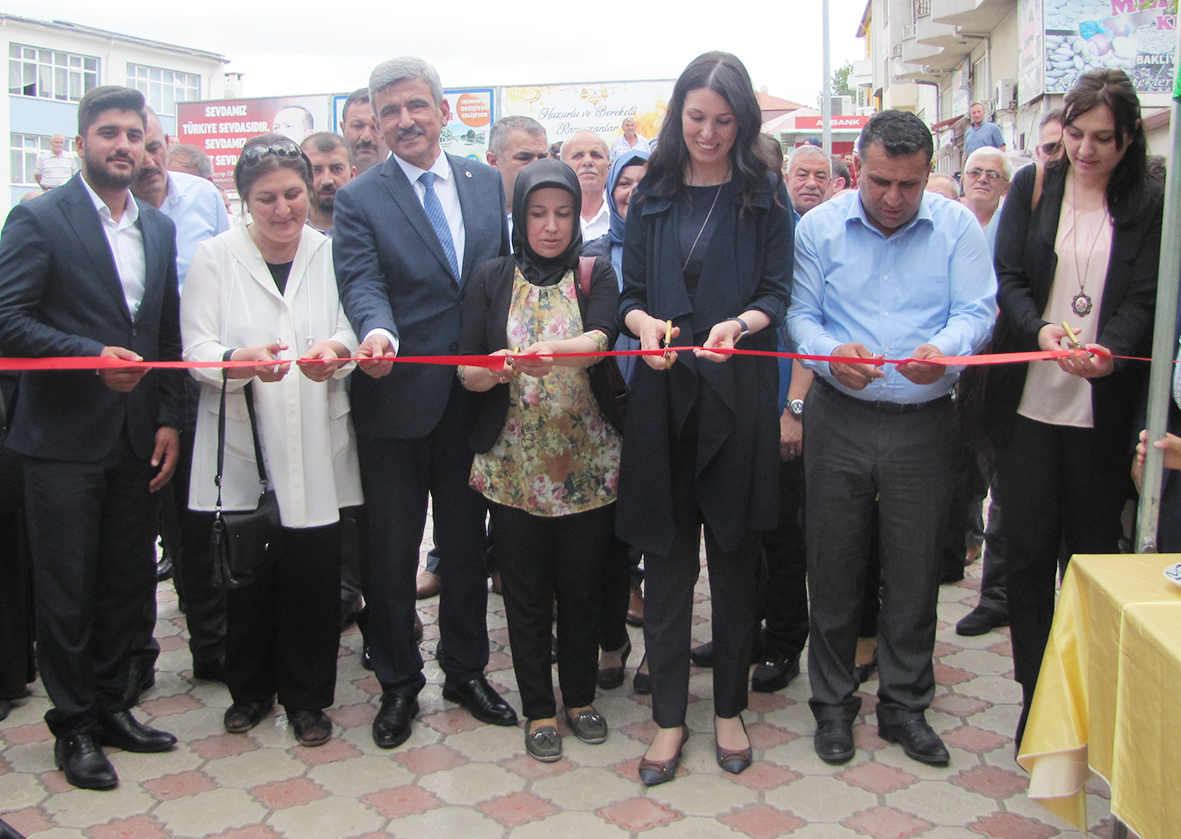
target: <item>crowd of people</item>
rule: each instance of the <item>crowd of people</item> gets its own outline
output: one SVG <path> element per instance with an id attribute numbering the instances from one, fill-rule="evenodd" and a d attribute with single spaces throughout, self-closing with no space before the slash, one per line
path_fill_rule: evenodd
<path id="1" fill-rule="evenodd" d="M 0 632 L 0 698 L 4 714 L 33 678 L 31 615 L 57 765 L 75 787 L 110 790 L 119 780 L 102 747 L 157 753 L 177 741 L 131 714 L 153 677 L 157 534 L 163 537 L 188 623 L 194 677 L 227 684 L 226 731 L 244 734 L 282 705 L 296 740 L 311 748 L 329 741 L 341 626 L 356 619 L 364 636 L 362 659 L 382 687 L 371 730 L 376 746 L 395 749 L 410 737 L 424 684 L 419 561 L 429 503 L 435 526 L 425 594 L 437 594 L 442 695 L 488 725 L 517 726 L 519 712 L 487 681 L 489 572 L 503 596 L 528 756 L 558 761 L 566 728 L 585 745 L 605 742 L 611 722 L 593 706 L 597 691 L 622 687 L 632 646 L 626 624 L 642 622 L 646 654 L 631 685 L 651 697 L 656 732 L 637 769 L 645 786 L 674 780 L 689 734 L 685 721 L 691 664 L 712 668 L 716 763 L 740 774 L 754 759 L 742 716 L 750 691 L 777 692 L 797 677 L 806 646 L 817 756 L 834 765 L 852 760 L 859 687 L 878 670 L 877 732 L 918 762 L 946 766 L 950 753 L 924 716 L 933 699 L 937 586 L 962 574 L 985 492 L 992 488 L 980 605 L 956 626 L 966 636 L 1011 623 L 1016 674 L 1028 710 L 1052 617 L 1056 575 L 1073 552 L 1117 553 L 1146 366 L 1111 357 L 1145 355 L 1151 338 L 1162 208 L 1132 83 L 1121 71 L 1087 72 L 1041 125 L 1036 162 L 1014 171 L 1013 154 L 974 106 L 961 179 L 932 175 L 933 135 L 916 115 L 888 109 L 867 120 L 855 154 L 837 158 L 810 144 L 790 152 L 766 134 L 749 74 L 735 55 L 710 51 L 680 73 L 656 138 L 641 137 L 630 117 L 613 143 L 587 130 L 565 137 L 555 160 L 542 125 L 516 115 L 493 124 L 486 165 L 441 151 L 450 111 L 435 67 L 413 56 L 383 62 L 343 106 L 340 134 L 313 133 L 300 144 L 274 132 L 248 140 L 233 172 L 246 223 L 234 226 L 195 154 L 168 155 L 169 139 L 136 90 L 96 87 L 78 103 L 79 175 L 12 210 L 0 236 L 0 353 L 12 357 L 106 356 L 121 366 L 25 372 L 5 394 L 8 456 L 24 489 L 0 520 L 9 557 L 26 543 L 30 566 L 9 559 Z M 282 522 L 261 569 L 242 585 L 216 585 L 211 535 L 220 512 L 254 510 L 262 488 L 273 490 Z M 994 366 L 985 380 L 946 360 L 977 353 L 1069 349 L 1059 360 Z M 703 541 L 711 594 L 712 640 L 691 649 L 691 619 Z M 182 360 L 209 365 L 183 373 L 138 364 Z M 464 356 L 461 365 L 405 363 L 415 356 Z M 740 354 L 743 350 L 803 353 L 802 360 Z"/>

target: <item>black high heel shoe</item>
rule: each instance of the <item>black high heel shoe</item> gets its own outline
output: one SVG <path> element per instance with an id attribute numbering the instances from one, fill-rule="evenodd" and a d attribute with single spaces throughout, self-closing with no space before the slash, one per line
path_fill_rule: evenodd
<path id="1" fill-rule="evenodd" d="M 684 746 L 689 736 L 689 731 L 686 726 L 682 725 L 682 739 L 673 758 L 661 761 L 642 759 L 639 765 L 639 776 L 645 786 L 653 786 L 673 780 L 680 762 Z"/>
<path id="2" fill-rule="evenodd" d="M 753 757 L 752 747 L 748 745 L 745 749 L 737 750 L 724 750 L 720 745 L 716 743 L 716 759 L 719 766 L 726 772 L 733 774 L 740 774 L 751 765 Z M 744 720 L 739 716 L 744 733 L 746 733 Z"/>
<path id="3" fill-rule="evenodd" d="M 641 672 L 646 660 L 646 654 L 644 655 L 633 679 L 633 690 L 636 695 L 648 695 L 652 693 L 652 687 L 650 674 Z"/>
<path id="4" fill-rule="evenodd" d="M 597 676 L 597 684 L 599 688 L 606 690 L 620 687 L 624 681 L 626 662 L 633 648 L 629 638 L 621 653 L 621 665 L 617 667 L 599 668 Z"/>

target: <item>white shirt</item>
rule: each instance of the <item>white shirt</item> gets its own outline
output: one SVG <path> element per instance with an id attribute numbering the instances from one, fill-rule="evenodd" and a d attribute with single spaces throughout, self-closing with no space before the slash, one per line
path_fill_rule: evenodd
<path id="1" fill-rule="evenodd" d="M 142 232 L 138 224 L 139 214 L 138 203 L 127 189 L 125 207 L 121 218 L 116 222 L 112 217 L 109 207 L 83 177 L 82 181 L 94 204 L 110 247 L 116 269 L 125 297 L 132 320 L 136 318 L 146 288 L 146 264 Z"/>
<path id="2" fill-rule="evenodd" d="M 604 192 L 604 199 L 599 211 L 589 220 L 580 218 L 583 242 L 587 243 L 607 234 L 610 227 L 609 202 L 609 196 Z"/>
<path id="3" fill-rule="evenodd" d="M 425 198 L 425 186 L 418 180 L 425 171 L 430 171 L 437 176 L 434 184 L 434 188 L 446 217 L 460 270 L 462 270 L 464 260 L 465 230 L 457 188 L 451 167 L 445 153 L 440 152 L 430 170 L 424 170 L 393 155 L 410 182 L 421 204 Z"/>

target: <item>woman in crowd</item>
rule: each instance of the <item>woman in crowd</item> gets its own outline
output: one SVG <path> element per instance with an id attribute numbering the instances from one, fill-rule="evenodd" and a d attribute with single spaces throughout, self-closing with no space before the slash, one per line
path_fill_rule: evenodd
<path id="1" fill-rule="evenodd" d="M 471 484 L 489 500 L 493 537 L 497 546 L 513 662 L 526 720 L 526 753 L 543 762 L 557 761 L 562 753 L 551 674 L 550 630 L 553 602 L 557 599 L 558 676 L 567 722 L 579 740 L 596 745 L 607 739 L 607 722 L 592 706 L 596 686 L 601 568 L 611 542 L 621 440 L 595 398 L 587 368 L 595 357 L 552 358 L 549 354 L 602 352 L 614 344 L 618 289 L 607 259 L 595 260 L 586 294 L 579 287 L 581 189 L 574 171 L 561 161 L 542 159 L 529 164 L 517 177 L 513 200 L 513 256 L 496 259 L 478 268 L 469 282 L 462 316 L 460 352 L 507 356 L 512 348 L 525 355 L 491 368 L 461 365 L 456 372 L 465 388 L 485 393 L 471 440 L 475 453 Z"/>
<path id="2" fill-rule="evenodd" d="M 998 496 L 1002 509 L 1015 674 L 1023 689 L 1024 707 L 1016 735 L 1020 743 L 1052 621 L 1059 546 L 1064 538 L 1067 553 L 1117 554 L 1121 513 L 1128 490 L 1127 457 L 1134 439 L 1134 416 L 1146 366 L 1113 359 L 1112 355 L 1143 355 L 1151 334 L 1162 220 L 1162 189 L 1146 175 L 1146 143 L 1138 99 L 1128 76 L 1118 69 L 1084 73 L 1064 99 L 1064 159 L 1017 172 L 1005 203 L 995 251 L 1000 317 L 994 344 L 996 352 L 1075 349 L 1069 358 L 991 368 L 984 418 L 996 448 Z"/>
<path id="3" fill-rule="evenodd" d="M 759 143 L 760 112 L 747 70 L 733 54 L 711 51 L 694 60 L 679 77 L 647 174 L 630 199 L 623 261 L 624 285 L 618 314 L 627 331 L 647 350 L 661 349 L 667 336 L 702 348 L 690 354 L 645 355 L 633 378 L 621 471 L 617 534 L 645 554 L 646 596 L 644 629 L 653 691 L 653 718 L 660 728 L 638 769 L 647 786 L 673 779 L 688 732 L 684 725 L 687 701 L 693 589 L 699 573 L 699 539 L 703 523 L 713 605 L 714 693 L 716 757 L 723 770 L 736 773 L 748 767 L 752 754 L 741 716 L 747 704 L 747 679 L 756 624 L 759 532 L 772 529 L 777 519 L 778 463 L 777 370 L 773 358 L 747 357 L 727 363 L 729 348 L 776 350 L 776 329 L 788 307 L 792 244 L 787 194 Z"/>
<path id="4" fill-rule="evenodd" d="M 630 603 L 638 601 L 642 608 L 640 553 L 615 538 L 603 569 L 600 643 L 602 650 L 599 661 L 598 685 L 605 690 L 622 686 L 627 659 L 632 649 L 626 626 Z M 611 162 L 607 181 L 610 221 L 608 237 L 610 261 L 620 290 L 622 286 L 622 260 L 625 222 L 631 194 L 646 172 L 649 153 L 645 150 L 629 150 Z M 623 356 L 616 359 L 624 379 L 630 383 L 637 357 Z M 613 347 L 617 350 L 639 349 L 639 341 L 621 334 Z M 648 675 L 645 671 L 638 676 Z"/>
<path id="5" fill-rule="evenodd" d="M 340 625 L 341 508 L 362 502 L 355 443 L 345 380 L 357 342 L 338 301 L 330 240 L 306 225 L 312 166 L 294 142 L 273 132 L 249 140 L 243 149 L 233 176 L 251 221 L 198 246 L 182 294 L 181 321 L 186 361 L 258 361 L 258 366 L 227 368 L 225 464 L 221 490 L 224 510 L 247 510 L 256 507 L 260 489 L 247 399 L 252 399 L 267 478 L 277 497 L 282 523 L 281 536 L 271 547 L 274 559 L 253 582 L 227 593 L 226 681 L 234 702 L 224 716 L 225 729 L 237 734 L 255 727 L 271 710 L 276 694 L 301 745 L 318 746 L 329 740 L 332 726 L 323 709 L 333 704 Z M 219 406 L 223 377 L 221 368 L 193 369 L 202 386 L 190 491 L 190 508 L 207 512 L 215 509 Z M 300 373 L 289 372 L 295 359 Z"/>

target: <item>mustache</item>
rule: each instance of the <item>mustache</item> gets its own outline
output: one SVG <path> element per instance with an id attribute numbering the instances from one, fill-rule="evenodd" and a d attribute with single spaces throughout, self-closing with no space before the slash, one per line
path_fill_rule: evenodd
<path id="1" fill-rule="evenodd" d="M 425 133 L 421 128 L 416 125 L 405 128 L 399 129 L 397 135 L 397 140 L 402 140 L 424 135 Z"/>
<path id="2" fill-rule="evenodd" d="M 364 139 L 358 139 L 355 144 L 355 150 L 363 150 L 376 151 L 377 149 L 376 141 Z"/>

